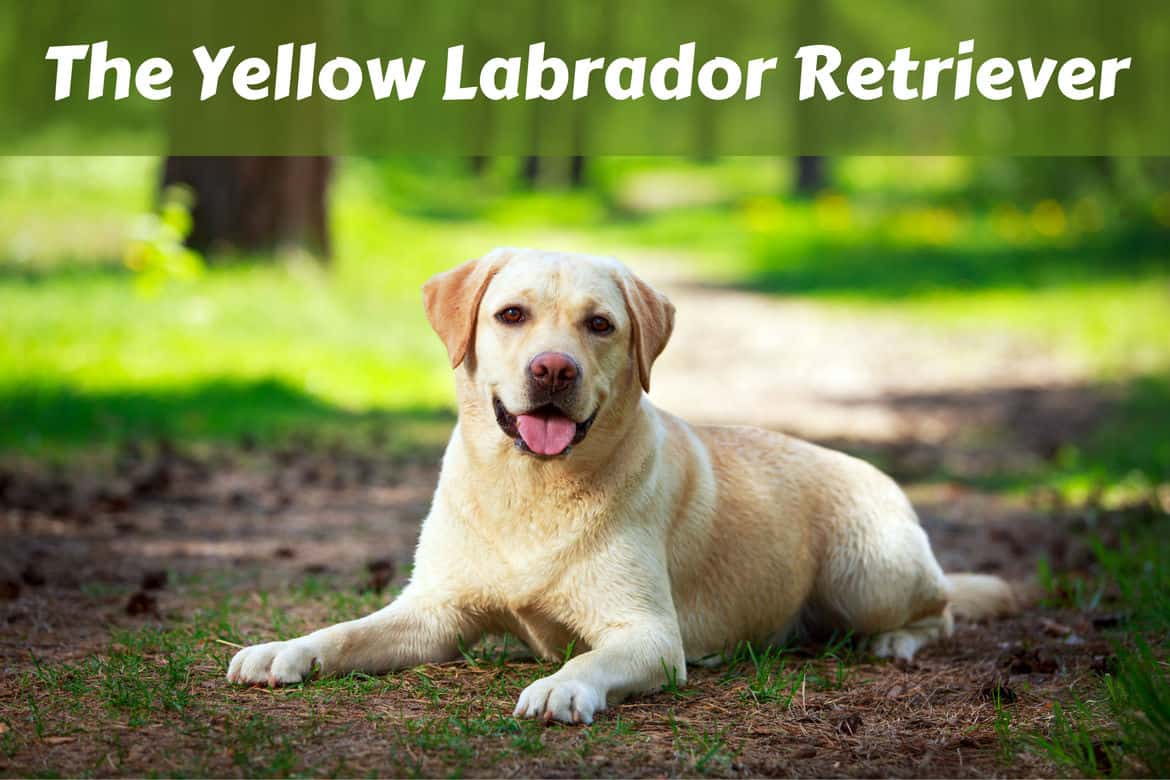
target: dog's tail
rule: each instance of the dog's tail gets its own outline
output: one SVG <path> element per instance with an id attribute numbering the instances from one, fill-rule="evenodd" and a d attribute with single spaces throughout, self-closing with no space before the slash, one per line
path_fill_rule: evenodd
<path id="1" fill-rule="evenodd" d="M 1021 608 L 1021 596 L 1011 584 L 999 577 L 991 575 L 967 573 L 958 573 L 946 575 L 952 591 L 950 605 L 955 619 L 971 621 L 1008 616 L 1018 613 Z"/>

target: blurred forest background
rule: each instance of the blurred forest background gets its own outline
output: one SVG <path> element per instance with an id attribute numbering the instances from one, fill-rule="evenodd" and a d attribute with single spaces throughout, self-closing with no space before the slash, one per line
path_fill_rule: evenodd
<path id="1" fill-rule="evenodd" d="M 451 413 L 451 380 L 419 305 L 419 286 L 432 274 L 502 243 L 622 255 L 635 269 L 644 255 L 699 284 L 812 303 L 857 316 L 890 315 L 944 335 L 974 329 L 1010 333 L 1078 365 L 1077 378 L 1124 391 L 1120 414 L 1136 414 L 1123 445 L 1086 451 L 1087 442 L 1070 440 L 1053 450 L 1053 463 L 1113 480 L 1136 474 L 1156 486 L 1170 469 L 1167 374 L 1170 350 L 1170 162 L 1144 159 L 820 158 L 781 159 L 527 158 L 511 159 L 47 158 L 0 159 L 0 448 L 9 455 L 50 456 L 138 436 L 227 441 L 327 428 L 385 416 L 409 424 Z M 782 327 L 762 336 L 778 345 L 789 340 Z"/>
<path id="2" fill-rule="evenodd" d="M 0 641 L 0 771 L 17 774 L 615 774 L 993 775 L 1163 775 L 1170 770 L 1170 690 L 1165 659 L 1170 623 L 1170 160 L 1126 158 L 212 158 L 0 157 L 0 617 L 10 629 Z M 912 669 L 870 663 L 833 645 L 814 654 L 738 655 L 728 672 L 694 671 L 688 688 L 620 708 L 593 730 L 549 729 L 505 717 L 524 681 L 547 672 L 540 664 L 504 665 L 496 651 L 469 651 L 470 675 L 451 665 L 386 677 L 353 676 L 273 693 L 228 689 L 222 679 L 233 646 L 289 636 L 371 611 L 403 584 L 455 411 L 446 354 L 424 318 L 419 288 L 428 277 L 501 244 L 614 254 L 669 294 L 679 307 L 677 333 L 656 367 L 653 400 L 692 420 L 767 425 L 869 457 L 905 485 L 945 569 L 991 571 L 1036 584 L 1041 603 L 1016 619 L 972 627 L 921 655 Z"/>

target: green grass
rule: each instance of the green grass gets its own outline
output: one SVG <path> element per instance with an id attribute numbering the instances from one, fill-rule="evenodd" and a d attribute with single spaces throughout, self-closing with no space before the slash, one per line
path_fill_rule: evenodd
<path id="1" fill-rule="evenodd" d="M 549 244 L 614 252 L 625 246 L 647 247 L 692 265 L 705 279 L 764 292 L 815 297 L 832 305 L 892 312 L 943 328 L 997 328 L 1018 332 L 1087 363 L 1104 376 L 1123 377 L 1170 372 L 1170 270 L 1165 237 L 1154 210 L 1124 217 L 1099 194 L 1069 203 L 966 205 L 947 194 L 971 177 L 971 165 L 929 160 L 914 166 L 843 161 L 838 168 L 851 197 L 825 196 L 809 202 L 779 200 L 787 179 L 778 161 L 727 160 L 717 165 L 633 159 L 594 161 L 590 188 L 577 192 L 515 190 L 517 160 L 497 160 L 479 182 L 467 177 L 460 160 L 347 161 L 332 199 L 336 258 L 327 271 L 303 261 L 217 265 L 200 277 L 151 289 L 120 263 L 136 220 L 152 207 L 155 163 L 145 159 L 64 160 L 28 158 L 3 160 L 0 177 L 0 451 L 45 453 L 134 436 L 229 439 L 248 433 L 267 435 L 304 427 L 339 427 L 382 417 L 394 425 L 434 420 L 453 398 L 443 352 L 423 317 L 418 289 L 428 276 L 500 243 Z"/>
<path id="2" fill-rule="evenodd" d="M 95 247 L 99 254 L 83 256 L 53 244 L 54 230 L 36 228 L 6 237 L 10 246 L 27 239 L 30 257 L 0 259 L 0 449 L 33 453 L 130 436 L 167 435 L 189 438 L 235 438 L 245 432 L 264 434 L 299 426 L 370 420 L 432 420 L 451 403 L 452 387 L 442 348 L 423 317 L 419 287 L 429 276 L 500 241 L 490 227 L 453 228 L 438 235 L 425 224 L 370 205 L 357 178 L 343 182 L 336 197 L 335 229 L 339 238 L 336 265 L 326 271 L 306 262 L 215 266 L 199 280 L 172 283 L 156 293 L 142 290 L 132 273 L 118 264 L 117 243 Z M 0 196 L 0 215 L 22 214 L 29 209 L 64 209 L 57 200 L 38 200 L 37 190 Z M 119 211 L 100 211 L 115 232 L 136 214 L 136 198 L 128 195 L 113 199 Z"/>
<path id="3" fill-rule="evenodd" d="M 625 243 L 677 250 L 713 283 L 769 294 L 812 298 L 848 311 L 892 313 L 944 329 L 1000 329 L 1030 337 L 1040 346 L 1053 348 L 1109 377 L 1170 371 L 1170 294 L 1170 227 L 1151 215 L 1105 216 L 1109 204 L 1094 200 L 1065 206 L 1049 199 L 1026 209 L 1006 204 L 988 210 L 827 196 L 812 202 L 787 202 L 771 198 L 751 198 L 735 208 L 676 210 L 609 227 L 613 235 Z"/>
<path id="4" fill-rule="evenodd" d="M 693 725 L 681 723 L 672 713 L 669 720 L 673 735 L 673 741 L 676 758 L 682 761 L 686 771 L 704 775 L 728 772 L 739 751 L 728 744 L 727 737 L 728 728 L 721 729 L 709 726 L 697 727 Z"/>
<path id="5" fill-rule="evenodd" d="M 1038 752 L 1068 770 L 1087 777 L 1166 776 L 1170 773 L 1170 655 L 1170 542 L 1164 532 L 1165 516 L 1154 512 L 1150 521 L 1139 507 L 1132 528 L 1117 547 L 1094 544 L 1099 573 L 1089 580 L 1042 576 L 1052 603 L 1097 611 L 1103 606 L 1122 611 L 1122 624 L 1111 637 L 1116 654 L 1115 669 L 1086 690 L 1079 690 L 1071 701 L 1054 703 L 1051 722 L 1046 730 L 1024 735 L 1021 742 L 1025 747 Z"/>

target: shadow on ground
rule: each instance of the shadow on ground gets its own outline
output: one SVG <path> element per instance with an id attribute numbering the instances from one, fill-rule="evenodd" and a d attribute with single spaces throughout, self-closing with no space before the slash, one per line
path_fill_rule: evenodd
<path id="1" fill-rule="evenodd" d="M 893 442 L 840 438 L 824 441 L 830 446 L 849 451 L 873 461 L 900 481 L 947 480 L 993 489 L 1025 488 L 1063 477 L 1107 487 L 1136 477 L 1154 485 L 1170 480 L 1170 376 L 1145 376 L 1127 383 L 1078 384 L 1051 387 L 1023 386 L 946 392 L 893 394 L 837 401 L 845 406 L 882 405 L 905 420 L 903 434 Z"/>
<path id="2" fill-rule="evenodd" d="M 135 439 L 167 438 L 182 441 L 238 442 L 251 438 L 260 440 L 291 433 L 318 433 L 342 436 L 366 435 L 380 448 L 400 449 L 425 442 L 434 447 L 446 436 L 454 419 L 452 411 L 439 407 L 354 411 L 332 405 L 286 383 L 272 379 L 249 382 L 215 381 L 173 388 L 151 387 L 138 390 L 91 391 L 63 384 L 33 385 L 0 385 L 0 454 L 107 445 Z"/>
<path id="3" fill-rule="evenodd" d="M 891 243 L 867 242 L 863 245 L 844 245 L 833 242 L 794 245 L 785 240 L 762 241 L 756 248 L 753 261 L 741 277 L 730 284 L 736 288 L 765 293 L 842 293 L 894 298 L 935 290 L 970 290 L 1000 288 L 1036 288 L 1052 285 L 1145 277 L 1170 271 L 1166 231 L 1142 230 L 1069 245 L 1007 246 L 950 245 L 935 247 L 904 247 Z"/>
<path id="4" fill-rule="evenodd" d="M 128 276 L 132 273 L 120 260 L 106 258 L 98 259 L 77 260 L 68 257 L 50 261 L 23 262 L 7 257 L 0 257 L 0 283 L 51 284 L 64 279 L 78 280 L 85 279 L 102 279 Z"/>

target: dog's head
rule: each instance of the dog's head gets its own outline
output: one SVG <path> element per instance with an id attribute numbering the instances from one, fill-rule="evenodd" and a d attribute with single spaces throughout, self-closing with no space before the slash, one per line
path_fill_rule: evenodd
<path id="1" fill-rule="evenodd" d="M 447 348 L 453 369 L 462 367 L 461 394 L 474 396 L 460 399 L 479 408 L 490 409 L 503 440 L 511 439 L 522 453 L 545 458 L 561 457 L 586 440 L 595 421 L 625 412 L 649 385 L 651 365 L 667 344 L 673 325 L 674 308 L 667 300 L 614 259 L 514 249 L 499 249 L 434 277 L 423 288 L 427 317 Z"/>

